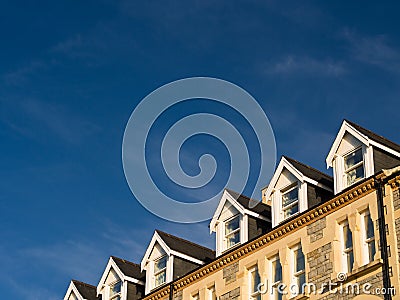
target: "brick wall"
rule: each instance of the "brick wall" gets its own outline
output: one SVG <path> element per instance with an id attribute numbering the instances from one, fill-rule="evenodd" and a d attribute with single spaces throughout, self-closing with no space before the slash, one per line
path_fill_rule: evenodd
<path id="1" fill-rule="evenodd" d="M 325 245 L 312 251 L 307 254 L 307 261 L 309 265 L 310 271 L 308 274 L 308 282 L 316 285 L 317 289 L 321 289 L 321 284 L 329 282 L 331 278 L 331 274 L 333 270 L 333 265 L 331 261 L 330 256 L 332 249 L 331 242 Z"/>
<path id="2" fill-rule="evenodd" d="M 223 269 L 223 277 L 225 280 L 225 284 L 228 284 L 232 282 L 236 281 L 236 274 L 238 273 L 239 269 L 239 261 L 228 266 Z"/>

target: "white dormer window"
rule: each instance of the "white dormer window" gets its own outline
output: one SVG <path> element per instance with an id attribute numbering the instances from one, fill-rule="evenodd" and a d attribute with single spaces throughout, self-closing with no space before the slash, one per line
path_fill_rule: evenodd
<path id="1" fill-rule="evenodd" d="M 295 214 L 299 212 L 299 190 L 297 182 L 296 184 L 290 186 L 286 189 L 282 191 L 282 209 L 284 217 L 284 219 L 288 218 Z"/>
<path id="2" fill-rule="evenodd" d="M 122 287 L 122 283 L 119 279 L 118 281 L 111 284 L 110 283 L 110 288 L 109 299 L 112 300 L 119 300 L 121 299 Z"/>
<path id="3" fill-rule="evenodd" d="M 345 183 L 348 187 L 349 186 L 360 180 L 365 177 L 364 176 L 364 168 L 363 151 L 361 147 L 357 149 L 344 156 L 344 177 Z"/>
<path id="4" fill-rule="evenodd" d="M 166 255 L 154 261 L 154 287 L 157 287 L 165 283 L 166 281 L 167 261 L 167 257 Z"/>
<path id="5" fill-rule="evenodd" d="M 225 250 L 229 249 L 240 243 L 240 215 L 237 215 L 230 219 L 225 222 Z"/>

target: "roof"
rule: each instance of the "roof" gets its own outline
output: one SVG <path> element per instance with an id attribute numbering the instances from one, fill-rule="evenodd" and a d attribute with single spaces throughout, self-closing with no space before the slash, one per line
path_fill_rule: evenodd
<path id="1" fill-rule="evenodd" d="M 234 198 L 239 202 L 239 204 L 243 206 L 244 208 L 259 214 L 268 218 L 272 217 L 271 216 L 271 208 L 269 205 L 265 204 L 260 201 L 250 198 L 244 195 L 238 193 L 229 189 L 225 190 Z"/>
<path id="2" fill-rule="evenodd" d="M 155 230 L 161 238 L 167 245 L 170 249 L 200 260 L 206 262 L 213 260 L 215 257 L 215 251 L 187 240 L 183 239 L 161 231 L 159 230 Z"/>
<path id="3" fill-rule="evenodd" d="M 377 134 L 369 130 L 364 128 L 357 124 L 346 119 L 345 120 L 346 122 L 355 129 L 366 136 L 372 140 L 390 148 L 398 152 L 400 152 L 400 145 L 397 144 L 389 140 L 384 137 Z"/>
<path id="4" fill-rule="evenodd" d="M 145 272 L 141 272 L 141 270 L 140 265 L 114 256 L 111 256 L 111 257 L 115 263 L 124 275 L 143 281 L 145 280 Z"/>
<path id="5" fill-rule="evenodd" d="M 74 280 L 72 280 L 73 283 L 78 291 L 84 299 L 91 300 L 96 300 L 101 299 L 101 296 L 97 297 L 96 287 L 86 283 L 80 281 Z"/>
<path id="6" fill-rule="evenodd" d="M 283 156 L 284 158 L 305 176 L 325 185 L 331 188 L 333 188 L 333 177 L 305 164 L 294 159 L 286 156 Z"/>

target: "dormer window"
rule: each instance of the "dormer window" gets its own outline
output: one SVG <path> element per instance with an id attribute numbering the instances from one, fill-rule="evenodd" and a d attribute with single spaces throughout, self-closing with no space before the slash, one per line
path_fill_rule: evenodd
<path id="1" fill-rule="evenodd" d="M 283 156 L 268 186 L 263 191 L 263 196 L 266 202 L 268 198 L 272 206 L 272 225 L 274 227 L 314 206 L 331 198 L 333 193 L 333 178 L 319 171 L 296 160 Z"/>
<path id="2" fill-rule="evenodd" d="M 344 166 L 345 172 L 344 170 L 346 184 L 349 186 L 363 178 L 364 178 L 364 166 L 363 153 L 362 148 L 359 148 L 355 150 L 346 155 L 343 159 L 344 159 Z"/>
<path id="3" fill-rule="evenodd" d="M 154 287 L 157 287 L 165 283 L 166 281 L 167 261 L 167 256 L 162 256 L 162 257 L 154 261 Z"/>
<path id="4" fill-rule="evenodd" d="M 284 217 L 284 219 L 288 218 L 295 214 L 299 212 L 299 190 L 297 182 L 295 185 L 293 185 L 289 186 L 286 190 L 282 191 L 282 209 Z"/>
<path id="5" fill-rule="evenodd" d="M 225 222 L 225 233 L 226 249 L 229 249 L 240 243 L 240 217 L 241 216 L 237 215 Z"/>
<path id="6" fill-rule="evenodd" d="M 111 284 L 110 287 L 110 295 L 109 299 L 112 300 L 121 300 L 122 283 L 119 279 L 117 282 Z"/>

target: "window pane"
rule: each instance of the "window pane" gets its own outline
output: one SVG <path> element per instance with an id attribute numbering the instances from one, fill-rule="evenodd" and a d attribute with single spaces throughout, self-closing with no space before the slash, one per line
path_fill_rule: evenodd
<path id="1" fill-rule="evenodd" d="M 111 286 L 110 291 L 110 296 L 112 296 L 121 292 L 121 290 L 122 282 L 120 281 L 115 284 Z"/>
<path id="2" fill-rule="evenodd" d="M 166 272 L 164 271 L 160 273 L 155 276 L 155 286 L 158 286 L 162 284 L 166 281 Z"/>
<path id="3" fill-rule="evenodd" d="M 374 227 L 373 222 L 369 214 L 364 218 L 366 218 L 366 222 L 365 222 L 367 226 L 366 227 L 366 233 L 367 239 L 375 237 L 374 236 Z"/>
<path id="4" fill-rule="evenodd" d="M 258 269 L 255 269 L 255 270 L 251 272 L 251 293 L 254 293 L 258 291 L 258 286 L 260 283 L 260 277 L 258 271 Z"/>
<path id="5" fill-rule="evenodd" d="M 226 237 L 227 244 L 227 248 L 229 248 L 239 243 L 240 241 L 240 231 L 237 232 Z"/>
<path id="6" fill-rule="evenodd" d="M 354 262 L 354 258 L 353 251 L 351 251 L 347 253 L 347 258 L 348 272 L 351 272 L 353 268 Z"/>
<path id="7" fill-rule="evenodd" d="M 235 218 L 227 222 L 226 221 L 225 228 L 225 235 L 226 235 L 233 231 L 237 229 L 239 229 L 239 217 L 235 217 Z"/>
<path id="8" fill-rule="evenodd" d="M 295 250 L 295 257 L 296 269 L 295 267 L 296 272 L 298 272 L 305 269 L 305 261 L 303 253 L 301 248 L 297 249 L 299 250 Z"/>
<path id="9" fill-rule="evenodd" d="M 282 280 L 282 268 L 279 257 L 277 260 L 273 261 L 272 265 L 273 273 L 274 273 L 273 277 L 274 282 L 278 282 Z"/>
<path id="10" fill-rule="evenodd" d="M 160 259 L 155 261 L 154 271 L 157 272 L 165 268 L 166 268 L 167 258 L 165 257 L 161 258 Z"/>
<path id="11" fill-rule="evenodd" d="M 283 207 L 284 207 L 298 200 L 298 188 L 295 188 L 290 191 L 282 195 L 282 203 Z"/>
<path id="12" fill-rule="evenodd" d="M 284 210 L 284 218 L 287 218 L 297 213 L 298 211 L 298 204 L 296 204 L 294 205 L 289 208 Z"/>
<path id="13" fill-rule="evenodd" d="M 364 167 L 365 166 L 361 165 L 360 166 L 352 170 L 347 173 L 347 184 L 350 185 L 363 178 L 364 176 Z"/>
<path id="14" fill-rule="evenodd" d="M 362 153 L 362 149 L 361 148 L 356 151 L 351 153 L 344 158 L 345 166 L 346 170 L 347 169 L 353 166 L 362 161 L 363 161 Z"/>
<path id="15" fill-rule="evenodd" d="M 305 278 L 305 273 L 304 273 L 300 275 L 299 274 L 298 281 L 298 288 L 300 293 L 304 293 L 304 285 L 306 281 Z"/>
<path id="16" fill-rule="evenodd" d="M 352 232 L 350 230 L 348 225 L 345 225 L 343 228 L 343 233 L 345 241 L 345 249 L 348 249 L 353 247 L 352 238 Z"/>
<path id="17" fill-rule="evenodd" d="M 374 259 L 375 253 L 376 255 L 375 240 L 372 240 L 372 241 L 368 243 L 369 260 L 369 262 L 372 262 Z"/>

